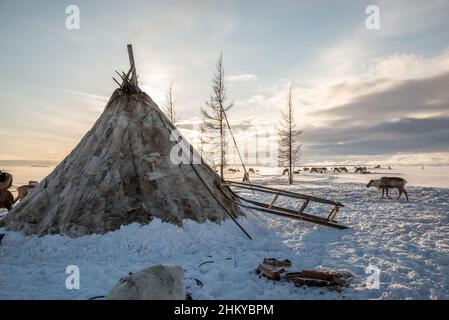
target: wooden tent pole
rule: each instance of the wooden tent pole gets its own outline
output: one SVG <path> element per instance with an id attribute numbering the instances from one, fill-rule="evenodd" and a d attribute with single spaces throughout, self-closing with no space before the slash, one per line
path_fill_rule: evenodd
<path id="1" fill-rule="evenodd" d="M 135 87 L 137 87 L 137 79 L 135 63 L 133 53 L 132 45 L 130 44 L 127 45 L 127 46 L 129 58 L 130 63 L 132 70 L 132 82 Z"/>

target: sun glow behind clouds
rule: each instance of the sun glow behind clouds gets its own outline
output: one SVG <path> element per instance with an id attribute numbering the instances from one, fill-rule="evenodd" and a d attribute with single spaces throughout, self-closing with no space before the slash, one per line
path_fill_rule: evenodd
<path id="1" fill-rule="evenodd" d="M 375 1 L 381 8 L 381 30 L 374 32 L 367 31 L 363 25 L 364 8 L 362 3 L 359 11 L 353 2 L 341 4 L 333 10 L 322 10 L 324 2 L 259 3 L 257 12 L 251 3 L 194 3 L 187 1 L 172 4 L 148 3 L 124 8 L 120 2 L 111 0 L 108 19 L 98 20 L 103 10 L 101 5 L 89 5 L 90 14 L 84 16 L 80 32 L 75 34 L 60 30 L 50 38 L 46 36 L 60 13 L 56 4 L 40 4 L 39 14 L 23 13 L 22 7 L 14 2 L 5 3 L 0 12 L 2 42 L 0 48 L 6 58 L 0 60 L 0 125 L 5 134 L 0 137 L 0 148 L 10 156 L 25 158 L 63 157 L 79 140 L 98 117 L 115 85 L 112 80 L 113 70 L 123 64 L 127 68 L 126 41 L 133 43 L 141 88 L 162 108 L 167 90 L 173 80 L 177 118 L 181 121 L 201 117 L 200 108 L 211 92 L 211 79 L 218 54 L 223 51 L 229 100 L 236 104 L 229 114 L 230 121 L 237 126 L 278 125 L 280 109 L 285 108 L 288 83 L 294 82 L 294 105 L 298 127 L 306 132 L 301 138 L 306 150 L 309 145 L 330 144 L 322 135 L 338 127 L 347 128 L 357 126 L 367 128 L 375 122 L 400 122 L 402 118 L 430 119 L 448 115 L 447 100 L 440 94 L 430 95 L 417 109 L 404 93 L 400 96 L 392 89 L 411 79 L 417 81 L 449 70 L 449 52 L 443 48 L 447 45 L 448 16 L 448 1 Z M 384 100 L 370 100 L 365 97 L 388 91 L 408 109 L 394 104 L 400 110 L 392 115 L 381 109 Z M 343 114 L 339 109 L 359 101 L 373 102 L 370 112 L 363 103 L 352 113 Z M 49 86 L 69 89 L 43 92 L 38 85 L 43 83 Z M 343 137 L 337 136 L 334 140 L 345 145 L 347 136 L 362 134 L 347 131 Z M 130 22 L 124 26 L 116 23 L 118 16 Z M 320 151 L 327 157 L 339 156 L 324 149 Z M 306 140 L 308 132 L 323 139 Z M 382 155 L 386 149 L 379 143 L 377 152 Z M 88 3 L 81 0 L 79 5 L 85 8 Z M 437 132 L 435 140 L 445 137 Z M 422 124 L 430 121 L 414 121 Z"/>
<path id="2" fill-rule="evenodd" d="M 163 72 L 159 72 L 155 72 L 147 73 L 143 78 L 142 82 L 139 85 L 143 91 L 149 94 L 152 98 L 158 105 L 160 107 L 164 106 L 166 92 L 169 87 L 171 82 L 170 78 L 171 78 L 169 74 Z"/>

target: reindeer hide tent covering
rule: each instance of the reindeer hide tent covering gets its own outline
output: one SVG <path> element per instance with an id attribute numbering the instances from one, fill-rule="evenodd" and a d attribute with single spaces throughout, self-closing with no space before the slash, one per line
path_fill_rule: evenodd
<path id="1" fill-rule="evenodd" d="M 239 206 L 229 199 L 234 197 L 229 189 L 220 185 L 219 178 L 207 164 L 174 164 L 170 159 L 170 152 L 176 142 L 170 140 L 170 134 L 174 127 L 148 95 L 142 92 L 127 92 L 118 88 L 113 94 L 99 119 L 70 154 L 22 201 L 1 222 L 6 228 L 40 235 L 57 233 L 78 236 L 95 233 L 104 233 L 134 222 L 149 223 L 155 216 L 165 221 L 181 225 L 183 219 L 191 219 L 201 222 L 208 220 L 219 223 L 226 217 L 225 209 L 234 216 L 240 215 Z"/>

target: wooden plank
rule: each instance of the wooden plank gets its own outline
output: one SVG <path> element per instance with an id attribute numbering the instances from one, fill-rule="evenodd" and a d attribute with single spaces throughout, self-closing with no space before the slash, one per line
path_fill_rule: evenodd
<path id="1" fill-rule="evenodd" d="M 336 285 L 331 282 L 317 279 L 313 279 L 300 277 L 296 277 L 288 281 L 294 282 L 292 283 L 296 284 L 294 285 L 299 287 L 303 286 L 322 287 L 330 287 Z"/>
<path id="2" fill-rule="evenodd" d="M 279 260 L 275 258 L 266 258 L 263 260 L 263 264 L 275 267 L 289 267 L 293 264 L 292 263 L 289 259 Z"/>
<path id="3" fill-rule="evenodd" d="M 311 270 L 303 270 L 302 272 L 298 272 L 288 273 L 283 277 L 285 280 L 294 282 L 295 284 L 313 286 L 336 286 L 347 287 L 349 286 L 346 280 L 344 279 L 346 275 L 333 272 L 327 272 Z"/>
<path id="4" fill-rule="evenodd" d="M 270 208 L 275 204 L 275 203 L 279 196 L 279 194 L 276 194 L 273 199 L 269 206 L 267 207 Z"/>
<path id="5" fill-rule="evenodd" d="M 305 200 L 305 201 L 298 212 L 298 214 L 302 214 L 305 209 L 307 206 L 309 202 L 309 200 Z"/>
<path id="6" fill-rule="evenodd" d="M 124 78 L 116 69 L 115 72 L 118 76 L 119 74 L 119 76 L 122 80 L 123 82 Z"/>
<path id="7" fill-rule="evenodd" d="M 137 77 L 135 63 L 133 53 L 132 46 L 133 45 L 129 44 L 127 46 L 129 58 L 130 63 L 132 71 L 132 82 L 135 87 L 137 87 Z"/>
<path id="8" fill-rule="evenodd" d="M 304 270 L 300 273 L 302 273 L 303 277 L 317 279 L 325 281 L 332 281 L 335 275 L 330 273 L 326 272 L 311 270 Z"/>
<path id="9" fill-rule="evenodd" d="M 117 83 L 120 88 L 121 86 L 121 85 L 113 76 L 113 80 Z"/>
<path id="10" fill-rule="evenodd" d="M 290 218 L 298 220 L 301 220 L 326 226 L 335 228 L 340 229 L 347 229 L 348 227 L 344 225 L 339 224 L 335 222 L 330 222 L 323 220 L 316 218 L 318 217 L 311 216 L 307 217 L 303 215 L 299 215 L 286 213 L 284 212 L 266 208 L 262 208 L 252 207 L 250 208 L 263 211 L 273 214 Z"/>
<path id="11" fill-rule="evenodd" d="M 334 220 L 339 210 L 339 207 L 337 206 L 335 206 L 331 212 L 328 217 L 328 220 Z"/>
<path id="12" fill-rule="evenodd" d="M 130 80 L 130 76 L 132 72 L 133 68 L 132 70 L 132 67 L 131 67 L 126 74 L 122 71 L 123 76 L 125 77 L 124 81 L 129 82 Z"/>
<path id="13" fill-rule="evenodd" d="M 277 281 L 281 280 L 281 274 L 279 274 L 285 270 L 283 268 L 279 268 L 274 270 L 270 268 L 266 265 L 263 263 L 259 264 L 256 271 L 259 275 L 260 273 L 263 275 L 268 278 L 272 280 Z"/>

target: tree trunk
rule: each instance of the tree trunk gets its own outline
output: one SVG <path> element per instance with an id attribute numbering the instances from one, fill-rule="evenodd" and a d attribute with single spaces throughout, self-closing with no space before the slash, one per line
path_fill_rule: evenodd
<path id="1" fill-rule="evenodd" d="M 291 88 L 290 86 L 289 97 L 289 183 L 290 185 L 293 184 L 293 174 L 292 161 L 293 163 L 292 154 L 293 153 L 292 150 L 293 147 L 292 142 L 292 120 L 293 122 L 292 115 L 292 109 L 291 92 Z"/>
<path id="2" fill-rule="evenodd" d="M 285 113 L 281 111 L 281 127 L 279 130 L 279 149 L 280 155 L 278 156 L 280 160 L 280 164 L 288 171 L 288 183 L 293 185 L 294 175 L 294 168 L 299 151 L 299 146 L 295 140 L 300 131 L 296 130 L 296 125 L 294 120 L 294 116 L 292 98 L 292 87 L 290 84 L 290 88 L 288 94 L 288 104 Z"/>
<path id="3" fill-rule="evenodd" d="M 223 112 L 221 109 L 220 114 L 220 153 L 221 151 L 220 158 L 220 171 L 221 179 L 224 180 L 224 155 L 225 151 L 224 150 L 224 145 L 223 126 Z"/>

